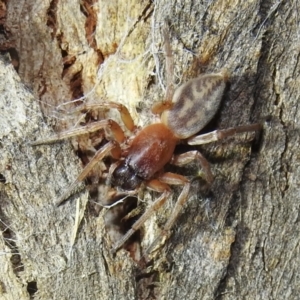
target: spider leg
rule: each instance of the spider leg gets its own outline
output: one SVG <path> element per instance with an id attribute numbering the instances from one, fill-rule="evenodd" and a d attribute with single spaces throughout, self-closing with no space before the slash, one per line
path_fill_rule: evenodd
<path id="1" fill-rule="evenodd" d="M 173 79 L 174 71 L 174 62 L 171 47 L 169 34 L 168 29 L 166 23 L 163 30 L 164 42 L 164 43 L 166 66 L 166 77 L 167 81 L 166 96 L 167 101 L 171 101 L 173 97 L 174 91 Z"/>
<path id="2" fill-rule="evenodd" d="M 135 128 L 134 122 L 127 108 L 123 105 L 119 103 L 113 102 L 102 102 L 98 103 L 95 103 L 83 104 L 79 106 L 70 112 L 70 113 L 74 113 L 84 111 L 97 109 L 101 109 L 114 108 L 118 110 L 120 114 L 122 120 L 124 124 L 129 131 L 134 131 L 136 127 Z"/>
<path id="3" fill-rule="evenodd" d="M 165 110 L 170 109 L 172 106 L 172 100 L 174 93 L 173 74 L 174 76 L 174 62 L 170 43 L 170 39 L 166 23 L 163 30 L 164 42 L 165 57 L 166 63 L 166 90 L 165 101 L 160 102 L 153 105 L 152 108 L 152 113 L 156 114 L 160 114 Z"/>
<path id="4" fill-rule="evenodd" d="M 173 210 L 168 220 L 163 229 L 158 236 L 152 243 L 145 252 L 146 255 L 152 252 L 162 238 L 162 236 L 166 238 L 167 238 L 169 234 L 171 229 L 179 215 L 181 211 L 183 206 L 188 199 L 188 196 L 190 188 L 190 184 L 189 180 L 185 177 L 181 175 L 173 173 L 168 172 L 159 177 L 159 179 L 161 182 L 173 185 L 183 185 L 183 188 L 180 194 Z"/>
<path id="5" fill-rule="evenodd" d="M 95 132 L 99 130 L 108 128 L 111 132 L 113 135 L 115 140 L 121 143 L 125 141 L 125 135 L 123 131 L 119 125 L 114 121 L 110 119 L 106 120 L 102 120 L 91 123 L 84 126 L 71 129 L 62 132 L 55 135 L 54 136 L 43 139 L 41 139 L 31 143 L 32 146 L 43 144 L 47 144 L 52 143 L 69 138 L 81 135 Z"/>
<path id="6" fill-rule="evenodd" d="M 177 201 L 172 213 L 164 227 L 164 231 L 169 231 L 177 218 L 183 206 L 187 199 L 190 187 L 190 183 L 188 179 L 184 176 L 177 174 L 169 172 L 167 172 L 160 176 L 159 179 L 162 183 L 166 183 L 172 185 L 184 185 L 183 189 Z"/>
<path id="7" fill-rule="evenodd" d="M 157 179 L 153 179 L 146 183 L 147 187 L 154 190 L 158 192 L 162 192 L 162 195 L 152 203 L 152 204 L 137 221 L 133 224 L 131 229 L 115 244 L 113 248 L 113 252 L 116 252 L 137 230 L 144 224 L 146 220 L 162 206 L 163 206 L 171 194 L 170 190 L 169 185 L 184 185 L 183 189 L 177 201 L 174 209 L 171 215 L 160 234 L 146 251 L 147 253 L 151 251 L 161 238 L 161 236 L 167 237 L 169 232 L 177 218 L 182 208 L 188 197 L 190 186 L 188 179 L 183 176 L 168 172 L 162 175 Z"/>
<path id="8" fill-rule="evenodd" d="M 114 245 L 112 250 L 114 253 L 133 235 L 144 223 L 148 218 L 164 204 L 170 195 L 171 193 L 169 186 L 159 181 L 154 179 L 147 183 L 151 189 L 154 189 L 159 192 L 162 192 L 162 195 L 152 203 L 152 204 L 144 213 L 132 226 L 130 230 Z"/>
<path id="9" fill-rule="evenodd" d="M 190 145 L 200 145 L 220 140 L 234 135 L 238 133 L 257 131 L 261 129 L 262 125 L 258 123 L 253 124 L 245 125 L 230 128 L 222 130 L 216 130 L 209 133 L 196 136 L 188 139 L 187 142 Z"/>
<path id="10" fill-rule="evenodd" d="M 113 157 L 117 159 L 120 158 L 121 154 L 121 150 L 119 145 L 117 142 L 111 141 L 98 150 L 90 161 L 84 168 L 81 172 L 76 179 L 62 195 L 55 201 L 55 205 L 57 206 L 61 205 L 75 188 L 78 184 L 80 182 L 85 179 L 88 174 L 94 167 L 94 166 L 106 156 L 110 154 Z"/>
<path id="11" fill-rule="evenodd" d="M 173 157 L 170 163 L 177 166 L 182 166 L 187 164 L 195 160 L 200 164 L 205 173 L 206 179 L 206 181 L 210 184 L 212 184 L 213 180 L 213 176 L 211 170 L 210 165 L 206 158 L 198 151 L 194 150 L 196 151 L 190 151 Z"/>

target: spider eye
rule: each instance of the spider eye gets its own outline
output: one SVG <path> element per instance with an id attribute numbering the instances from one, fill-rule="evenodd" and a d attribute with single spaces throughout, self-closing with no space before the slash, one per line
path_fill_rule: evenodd
<path id="1" fill-rule="evenodd" d="M 112 185 L 121 187 L 122 189 L 127 190 L 133 190 L 137 188 L 141 183 L 143 181 L 127 164 L 123 163 L 115 169 L 112 175 L 111 181 Z"/>

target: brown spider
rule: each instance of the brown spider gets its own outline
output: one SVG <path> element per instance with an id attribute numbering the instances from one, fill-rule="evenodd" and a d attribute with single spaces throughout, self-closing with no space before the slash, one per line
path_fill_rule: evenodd
<path id="1" fill-rule="evenodd" d="M 151 215 L 163 205 L 172 193 L 169 185 L 182 185 L 183 187 L 175 206 L 159 237 L 155 240 L 154 245 L 161 235 L 167 236 L 171 229 L 188 197 L 190 188 L 190 181 L 184 176 L 169 172 L 162 172 L 165 165 L 169 163 L 178 166 L 186 165 L 195 159 L 204 170 L 206 180 L 210 185 L 213 181 L 213 176 L 208 162 L 199 151 L 191 151 L 178 155 L 173 155 L 176 144 L 183 140 L 189 145 L 200 145 L 219 140 L 238 133 L 260 130 L 261 124 L 251 124 L 223 130 L 218 130 L 205 134 L 195 136 L 212 118 L 218 109 L 225 87 L 225 76 L 221 74 L 202 75 L 183 84 L 174 93 L 172 82 L 173 62 L 169 38 L 166 29 L 164 33 L 166 58 L 167 83 L 166 100 L 153 106 L 153 113 L 161 115 L 161 122 L 149 125 L 139 130 L 135 126 L 131 116 L 126 107 L 121 104 L 112 102 L 83 105 L 76 110 L 84 110 L 114 108 L 118 110 L 125 126 L 134 136 L 129 139 L 118 124 L 111 119 L 97 121 L 88 125 L 63 132 L 54 137 L 36 141 L 32 145 L 54 142 L 67 138 L 97 131 L 103 129 L 108 130 L 114 138 L 107 137 L 108 143 L 98 150 L 79 175 L 76 180 L 58 200 L 56 204 L 60 205 L 80 181 L 84 180 L 93 167 L 106 156 L 110 155 L 116 162 L 111 165 L 107 176 L 109 184 L 118 189 L 110 193 L 116 198 L 122 195 L 135 195 L 143 185 L 161 194 L 132 226 L 130 230 L 112 246 L 114 251 L 119 249 L 144 223 Z"/>

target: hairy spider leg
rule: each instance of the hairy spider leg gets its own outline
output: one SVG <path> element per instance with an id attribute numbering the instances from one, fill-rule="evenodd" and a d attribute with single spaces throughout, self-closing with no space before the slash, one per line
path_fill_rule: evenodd
<path id="1" fill-rule="evenodd" d="M 195 151 L 190 151 L 185 153 L 174 156 L 170 162 L 170 164 L 172 164 L 178 166 L 182 166 L 187 164 L 195 160 L 196 160 L 199 165 L 200 163 L 200 165 L 204 171 L 207 183 L 211 185 L 213 181 L 213 176 L 211 170 L 210 165 L 206 158 L 198 151 L 194 150 Z"/>
<path id="2" fill-rule="evenodd" d="M 235 135 L 239 133 L 243 133 L 247 132 L 258 131 L 262 129 L 262 125 L 258 123 L 253 123 L 255 124 L 251 124 L 234 127 L 222 130 L 217 130 L 204 134 L 199 135 L 188 139 L 187 142 L 190 145 L 200 145 L 213 142 L 216 141 Z"/>
<path id="3" fill-rule="evenodd" d="M 62 140 L 73 137 L 91 133 L 95 132 L 99 130 L 108 128 L 113 135 L 115 140 L 120 143 L 124 142 L 126 138 L 124 133 L 119 124 L 113 120 L 109 119 L 105 120 L 102 120 L 91 123 L 84 126 L 73 128 L 59 133 L 51 137 L 41 139 L 31 143 L 32 146 L 43 144 L 53 143 Z M 116 108 L 119 112 L 122 120 L 124 124 L 129 131 L 134 131 L 136 127 L 130 114 L 127 108 L 123 105 L 118 103 L 112 102 L 103 102 L 99 103 L 84 104 L 74 109 L 69 113 L 73 113 L 80 112 L 86 110 L 106 108 Z"/>
<path id="4" fill-rule="evenodd" d="M 174 208 L 172 211 L 170 216 L 159 235 L 155 239 L 145 252 L 145 256 L 152 252 L 155 247 L 163 241 L 163 242 L 167 239 L 170 234 L 170 230 L 171 230 L 181 211 L 184 205 L 188 199 L 190 188 L 190 184 L 189 180 L 185 177 L 181 175 L 168 172 L 159 177 L 160 182 L 166 183 L 172 185 L 183 185 L 183 188 L 177 200 Z"/>
<path id="5" fill-rule="evenodd" d="M 120 125 L 113 120 L 110 119 L 106 120 L 102 120 L 91 123 L 84 126 L 79 127 L 70 129 L 57 134 L 51 137 L 45 138 L 46 139 L 41 139 L 31 143 L 32 146 L 43 144 L 47 144 L 52 143 L 69 138 L 86 134 L 92 133 L 98 131 L 102 129 L 106 129 L 108 128 L 113 135 L 114 139 L 120 143 L 124 142 L 126 138 L 124 133 L 120 126 Z"/>
<path id="6" fill-rule="evenodd" d="M 172 229 L 173 225 L 178 217 L 178 216 L 187 200 L 188 200 L 188 195 L 190 188 L 190 183 L 186 184 L 185 184 L 184 188 L 179 196 L 175 206 L 169 219 L 160 233 L 151 244 L 144 252 L 144 256 L 147 257 L 157 246 L 161 247 L 165 240 L 169 237 L 170 233 L 171 228 Z"/>
<path id="7" fill-rule="evenodd" d="M 174 70 L 174 61 L 172 52 L 171 48 L 170 39 L 168 32 L 168 30 L 166 24 L 165 25 L 163 30 L 164 42 L 165 57 L 166 63 L 166 85 L 167 83 L 166 92 L 166 100 L 167 102 L 171 102 L 174 94 L 174 86 L 173 82 Z"/>
<path id="8" fill-rule="evenodd" d="M 171 191 L 169 186 L 168 185 L 158 181 L 157 179 L 154 179 L 145 184 L 150 188 L 158 192 L 162 192 L 162 195 L 152 203 L 152 204 L 144 213 L 132 226 L 130 230 L 128 230 L 126 234 L 113 246 L 112 251 L 114 254 L 139 228 L 140 228 L 148 218 L 164 204 L 171 194 Z"/>
<path id="9" fill-rule="evenodd" d="M 170 230 L 178 215 L 182 206 L 186 201 L 188 196 L 188 192 L 190 188 L 190 184 L 187 178 L 181 175 L 173 173 L 167 172 L 162 175 L 157 179 L 153 179 L 147 182 L 145 186 L 155 191 L 163 193 L 159 198 L 155 200 L 152 204 L 137 221 L 133 224 L 131 229 L 115 244 L 113 248 L 113 252 L 116 252 L 136 231 L 144 224 L 146 220 L 150 218 L 152 214 L 156 212 L 159 208 L 163 206 L 172 193 L 169 185 L 184 185 L 183 190 L 180 195 L 173 211 L 167 223 L 162 232 L 159 236 L 155 241 L 157 242 L 162 235 L 166 235 L 166 233 Z"/>
<path id="10" fill-rule="evenodd" d="M 57 206 L 61 205 L 75 188 L 78 184 L 80 182 L 84 180 L 89 173 L 95 166 L 98 162 L 102 160 L 105 156 L 110 155 L 115 159 L 119 159 L 121 156 L 121 150 L 120 146 L 117 142 L 113 141 L 110 141 L 97 151 L 90 161 L 89 162 L 84 168 L 81 172 L 76 179 L 62 195 L 55 201 L 55 205 Z"/>
<path id="11" fill-rule="evenodd" d="M 166 65 L 166 89 L 165 100 L 161 102 L 157 103 L 153 105 L 151 110 L 153 114 L 158 114 L 160 115 L 163 111 L 171 108 L 172 106 L 172 100 L 174 93 L 173 74 L 174 76 L 174 62 L 170 43 L 170 39 L 167 28 L 166 23 L 164 26 L 163 32 L 164 42 L 164 46 Z"/>
<path id="12" fill-rule="evenodd" d="M 136 129 L 134 122 L 127 108 L 123 105 L 119 103 L 113 102 L 98 102 L 100 103 L 95 103 L 83 104 L 79 106 L 70 112 L 70 113 L 74 113 L 88 110 L 101 109 L 114 108 L 118 110 L 120 114 L 122 120 L 127 129 L 132 132 Z"/>

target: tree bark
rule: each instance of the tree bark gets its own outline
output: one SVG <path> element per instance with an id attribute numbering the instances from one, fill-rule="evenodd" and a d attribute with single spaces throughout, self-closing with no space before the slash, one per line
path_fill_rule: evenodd
<path id="1" fill-rule="evenodd" d="M 0 294 L 3 299 L 298 299 L 300 292 L 298 281 L 300 264 L 299 247 L 299 128 L 300 70 L 299 66 L 300 28 L 298 17 L 300 6 L 297 1 L 189 1 L 32 1 L 9 0 L 1 2 L 1 50 L 9 52 L 15 69 L 4 55 L 0 62 L 0 102 L 1 110 L 0 133 L 0 226 L 2 234 L 0 240 Z M 264 124 L 261 135 L 246 134 L 198 148 L 211 163 L 215 180 L 209 195 L 204 197 L 195 183 L 190 198 L 176 223 L 171 236 L 146 266 L 139 263 L 136 255 L 138 247 L 130 252 L 122 248 L 114 257 L 104 221 L 106 210 L 102 209 L 97 217 L 88 210 L 88 191 L 75 192 L 68 202 L 58 208 L 53 205 L 54 201 L 74 180 L 82 168 L 81 163 L 68 141 L 33 147 L 30 142 L 74 126 L 77 120 L 66 112 L 78 102 L 85 103 L 101 100 L 118 102 L 126 105 L 138 126 L 144 126 L 154 121 L 150 114 L 151 105 L 164 98 L 165 77 L 162 30 L 164 22 L 168 23 L 175 65 L 174 81 L 177 86 L 201 73 L 225 71 L 229 74 L 228 87 L 218 114 L 205 130 L 210 130 L 257 122 Z M 145 224 L 141 234 L 141 247 L 145 249 L 169 214 L 176 200 L 174 196 L 166 206 Z M 183 175 L 192 175 L 195 170 L 193 165 L 182 170 Z M 152 200 L 153 195 L 146 193 L 144 198 Z"/>

